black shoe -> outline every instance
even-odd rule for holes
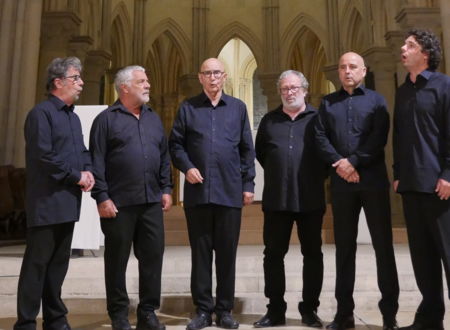
[[[237,329],[239,326],[239,322],[233,318],[230,312],[223,312],[219,314],[216,313],[216,320],[215,322],[217,326],[222,328],[229,329]]]
[[[124,318],[120,318],[118,319],[112,320],[111,326],[112,324],[112,330],[130,330],[132,329],[128,319]]]
[[[399,328],[397,323],[395,319],[395,318],[393,319],[384,319],[383,322],[383,330],[398,330]]]
[[[151,311],[138,316],[138,321],[136,326],[136,330],[165,330],[165,325],[160,323],[159,320],[154,312],[155,311]]]
[[[260,319],[253,324],[255,328],[261,328],[272,327],[281,325],[285,325],[286,321],[284,315],[275,315],[267,313]]]
[[[197,313],[195,317],[189,322],[186,328],[186,330],[198,330],[212,325],[212,319],[210,314],[202,311]]]
[[[317,312],[312,311],[310,312],[305,312],[300,315],[302,315],[302,319],[301,322],[309,327],[320,328],[322,328],[323,324],[322,324],[321,320],[316,313]]]
[[[412,325],[405,327],[397,328],[400,330],[444,330],[444,328],[443,323],[442,323],[435,325],[430,326],[422,323],[418,322],[415,321]]]
[[[353,328],[355,328],[355,324],[353,315],[348,317],[342,318],[335,318],[331,323],[326,326],[326,329],[335,330],[343,330]]]

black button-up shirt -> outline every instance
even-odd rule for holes
[[[175,120],[169,140],[169,147],[174,166],[184,173],[191,168],[197,168],[200,172],[204,179],[203,183],[191,184],[185,181],[184,190],[184,204],[186,208],[201,204],[215,204],[233,207],[242,207],[243,192],[253,192],[255,172],[254,161],[255,156],[253,142],[245,104],[236,98],[223,94],[218,104],[214,107],[206,94],[202,93],[182,103]]]
[[[26,210],[28,227],[78,221],[80,212],[82,190],[77,184],[81,178],[81,171],[87,170],[91,171],[91,164],[90,155],[84,145],[80,121],[78,116],[73,111],[73,105],[69,107],[61,99],[51,95],[48,100],[38,104],[28,113],[24,129],[26,145],[26,180],[27,184],[26,199]]]
[[[110,198],[117,207],[159,202],[161,201],[162,194],[171,192],[171,181],[170,160],[168,152],[167,141],[161,121],[158,115],[145,105],[141,107],[139,119],[127,110],[119,100],[95,117],[90,134],[90,150],[92,154],[94,173],[96,182],[91,194],[98,204]]]
[[[347,158],[359,173],[360,183],[349,183],[339,177],[334,168],[330,168],[331,178],[331,189],[344,191],[373,190],[386,189],[389,185],[385,163],[384,150],[389,129],[389,116],[384,98],[376,92],[362,86],[355,89],[352,95],[348,94],[344,89],[339,90],[324,97],[319,110],[319,116],[316,127],[316,141],[319,153],[324,161],[330,165],[342,158]]]
[[[318,111],[308,104],[306,109],[292,120],[290,116],[282,111],[282,106],[264,116],[258,128],[255,147],[257,159],[264,169],[264,186],[262,206],[264,211],[279,211],[304,212],[325,209],[324,190],[324,183],[326,168],[324,163],[318,156],[315,149],[314,132],[314,126]]]
[[[424,70],[417,78],[416,83],[412,83],[408,75],[405,82],[397,91],[394,115],[393,145],[394,149],[394,179],[399,181],[398,192],[414,191],[419,192],[434,193],[438,179],[441,178],[450,181],[450,77],[441,73]]]

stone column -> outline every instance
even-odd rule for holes
[[[334,63],[338,62],[341,51],[340,37],[339,16],[339,9],[338,0],[327,0],[326,6],[327,10],[328,25],[327,23],[328,40],[327,51],[328,63]]]
[[[194,73],[190,74],[187,74],[180,77],[180,91],[182,96],[187,98],[190,97],[194,96],[198,94],[202,91],[202,87],[200,83],[198,78],[198,74]]]
[[[432,30],[438,35],[440,35],[441,29],[441,16],[439,8],[433,7],[434,8],[424,7],[408,7],[400,10],[398,14],[395,18],[404,32],[412,28],[424,28]]]
[[[42,15],[41,36],[41,46],[39,60],[38,82],[45,81],[46,73],[46,69],[51,60],[56,57],[64,57],[69,55],[69,43],[72,38],[79,35],[79,26],[81,22],[80,18],[72,12],[46,12]],[[45,90],[44,86],[40,85],[37,87],[36,100],[41,100],[45,98]]]
[[[106,73],[110,65],[111,57],[111,53],[101,50],[94,50],[88,52],[84,63],[83,74],[84,86],[82,95],[82,99],[80,100],[79,104],[85,104],[90,105],[103,104],[104,100],[100,100],[101,90],[101,82],[102,78]]]
[[[339,58],[336,59],[336,64],[330,64],[324,67],[323,71],[326,77],[326,79],[332,82],[336,90],[337,90],[340,88],[341,84],[339,79],[338,70],[338,66],[337,62]]]
[[[391,51],[391,55],[395,62],[396,75],[396,79],[397,87],[403,83],[406,77],[406,71],[403,66],[400,60],[401,52],[401,47],[403,46],[405,38],[405,32],[399,31],[388,31],[385,36],[387,46],[388,46]]]
[[[0,83],[0,126],[3,130],[0,134],[0,164],[12,164],[19,167],[25,167],[24,152],[23,125],[28,111],[34,106],[37,77],[37,73],[40,36],[41,18],[43,0],[28,1],[24,0],[7,0],[0,3],[0,74],[2,78]]]
[[[268,112],[278,107],[281,103],[280,95],[279,95],[276,84],[280,73],[260,73],[258,75],[263,93],[267,98],[267,106]]]
[[[133,33],[133,56],[134,64],[145,66],[145,57],[144,50],[145,52],[144,41],[144,36],[145,30],[144,32],[145,27],[144,25],[146,12],[145,9],[145,5],[147,0],[134,0],[134,10]]]
[[[279,41],[280,37],[279,26],[279,0],[264,0],[262,9],[263,11],[263,49],[264,53],[262,66],[260,62],[258,64],[261,68],[258,75],[263,93],[267,98],[267,107],[268,111],[272,110],[279,106],[281,102],[276,85],[277,80],[281,72],[280,63],[280,50]]]
[[[444,57],[445,68],[441,67],[446,74],[450,75],[450,2],[447,0],[440,0],[440,5],[441,17],[443,37],[443,41]]]
[[[208,36],[208,22],[209,0],[193,0],[192,15],[192,69],[191,67],[192,72],[197,72],[199,69],[201,64],[208,56],[207,38]],[[218,54],[214,54],[211,56],[218,56]]]

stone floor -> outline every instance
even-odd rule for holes
[[[63,289],[62,295],[69,309],[69,320],[73,329],[98,330],[111,328],[105,309],[102,251],[91,253],[89,250],[86,256],[72,259]],[[166,248],[163,267],[162,288],[163,294],[159,316],[169,330],[184,329],[193,310],[189,291],[190,251],[188,247],[172,246]],[[265,311],[266,300],[263,293],[264,283],[262,268],[262,246],[240,246],[238,250],[236,282],[236,300],[234,314],[241,324],[240,329],[251,329],[254,321],[258,320]],[[381,329],[382,321],[377,305],[379,294],[377,287],[375,261],[372,247],[368,245],[358,245],[356,279],[354,296],[356,305],[355,309],[356,329]],[[0,247],[0,329],[12,329],[15,313],[17,283],[24,246]],[[407,244],[395,244],[395,250],[401,290],[399,303],[400,307],[397,319],[401,327],[410,324],[414,316],[415,309],[420,301],[420,295],[415,284]],[[287,325],[278,329],[308,329],[302,325],[296,307],[302,291],[301,270],[302,261],[298,245],[292,245],[285,259],[286,277]],[[336,307],[334,296],[334,245],[323,245],[325,270],[319,315],[325,324],[332,321]],[[127,273],[127,284],[131,302],[131,309],[134,310],[137,304],[138,280],[136,259],[131,256]],[[137,321],[134,313],[129,317],[133,325]],[[450,319],[446,317],[445,328],[450,329]],[[41,329],[40,321],[38,319],[38,329]]]

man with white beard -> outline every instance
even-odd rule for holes
[[[321,232],[323,216],[325,210],[324,191],[325,166],[316,153],[314,139],[314,126],[317,116],[317,110],[305,102],[308,86],[308,82],[302,73],[289,69],[280,75],[277,85],[281,97],[282,105],[265,115],[260,124],[256,139],[256,156],[264,170],[264,188],[262,206],[264,213],[264,224],[263,235],[265,247],[264,256],[265,294],[269,301],[267,313],[253,325],[258,328],[269,327],[285,324],[286,303],[284,299],[285,286],[284,258],[288,250],[292,228],[295,221],[303,258],[303,300],[297,305],[302,318],[302,323],[311,327],[322,327],[321,319],[316,315],[323,281],[323,257],[321,249]]]

